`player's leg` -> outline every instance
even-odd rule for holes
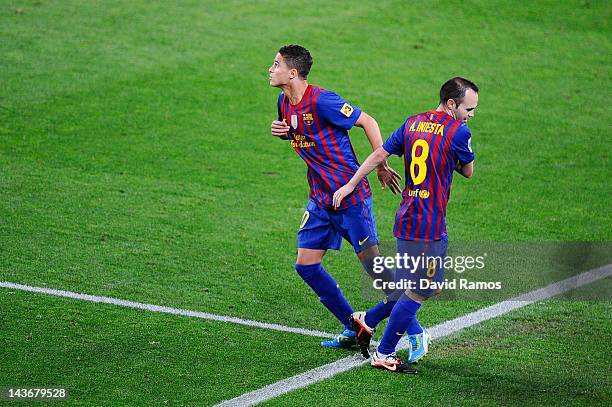
[[[353,347],[356,343],[356,335],[354,331],[350,329],[350,316],[353,311],[337,283],[329,273],[324,268],[321,263],[326,250],[298,248],[298,254],[296,264],[296,270],[300,276],[312,289],[318,296],[320,301],[342,324],[344,328],[340,334],[331,339],[321,341],[321,345],[325,347],[342,348]]]
[[[437,288],[424,288],[420,283],[426,281],[426,286],[433,282],[438,284],[443,281],[444,273],[444,261],[448,246],[448,239],[446,237],[440,240],[432,242],[428,242],[423,253],[427,258],[425,262],[426,268],[421,270],[419,286],[417,289],[408,292],[408,296],[413,300],[422,304],[427,300],[438,294],[441,290]],[[408,363],[412,363],[417,361],[427,354],[431,340],[431,336],[425,328],[421,327],[421,333],[416,329],[407,329],[408,341],[410,345],[409,352]]]
[[[362,249],[361,247],[355,248],[357,256],[364,270],[373,280],[378,279],[384,282],[390,282],[395,281],[395,274],[393,269],[386,267],[384,263],[376,260],[381,257],[378,244],[373,245]],[[383,291],[385,295],[389,296],[394,293],[394,290],[387,288],[389,285],[383,285]]]
[[[372,337],[378,324],[383,320],[389,317],[398,297],[402,293],[387,289],[383,291],[385,295],[384,299],[380,301],[373,307],[367,311],[354,312],[351,317],[351,327],[357,334],[357,342],[363,356],[367,358],[371,355],[369,349]],[[380,255],[379,250],[377,245],[376,245],[357,253],[364,269],[373,279],[379,279],[385,282],[395,281],[395,274],[392,270],[381,265],[375,268],[373,259]]]
[[[421,302],[409,297],[409,293],[405,293],[395,305],[392,311],[382,339],[378,349],[379,353],[389,354],[394,352],[397,344],[404,334],[413,335],[423,332],[423,329],[418,320],[416,315],[422,304]]]
[[[380,254],[378,246],[378,238],[375,219],[373,214],[371,197],[362,203],[334,213],[330,215],[335,226],[342,236],[351,243],[363,268],[372,279],[380,279],[384,282],[394,281],[395,277],[393,271],[380,264],[376,264],[375,260]],[[362,353],[365,357],[369,357],[369,344],[375,328],[378,323],[389,316],[397,297],[391,297],[393,290],[386,290],[387,297],[367,313],[359,312],[352,314],[351,328],[357,332],[357,340]]]
[[[380,279],[384,282],[390,282],[395,280],[395,275],[392,269],[387,268],[384,264],[377,264],[376,260],[380,255],[376,221],[373,213],[372,202],[372,197],[365,199],[362,203],[350,207],[332,216],[332,220],[341,235],[352,245],[359,260],[366,273],[373,279]],[[384,293],[388,295],[392,294],[393,290],[387,289],[383,289]]]
[[[352,313],[352,308],[344,296],[338,284],[322,265],[321,262],[326,250],[318,250],[298,248],[298,255],[296,263],[296,271],[300,276],[312,289],[319,297],[319,301],[348,329],[350,326],[349,318]]]
[[[354,332],[350,331],[350,316],[353,311],[336,281],[325,269],[321,263],[327,249],[339,250],[341,243],[341,236],[331,227],[329,218],[324,210],[320,209],[311,201],[308,205],[298,232],[298,254],[295,267],[297,272],[304,281],[317,295],[322,304],[340,321],[344,328],[343,332],[336,338],[329,341],[323,341],[322,346],[341,347],[347,347],[355,344]]]
[[[360,252],[357,255],[365,271],[374,279],[380,279],[384,283],[394,282],[397,281],[396,273],[391,269],[382,264],[375,265],[374,259],[380,256],[378,245],[376,245]],[[401,294],[401,290],[395,290],[388,288],[388,285],[383,285],[383,291],[385,298],[378,303],[364,314],[364,322],[370,327],[374,328],[383,320],[389,317],[394,305]]]
[[[404,291],[397,299],[398,290],[395,294],[393,306],[390,312],[383,305],[379,303],[371,310],[373,315],[378,308],[380,316],[384,316],[385,312],[389,314],[389,321],[377,350],[372,354],[371,365],[376,368],[385,369],[394,372],[411,374],[418,373],[415,369],[405,363],[396,355],[395,351],[397,344],[406,331],[415,332],[422,332],[422,328],[418,322],[416,314],[421,305],[417,297],[410,298]],[[405,279],[406,275],[401,268],[396,269],[397,279]],[[404,248],[398,246],[398,254],[405,254]]]
[[[397,344],[403,335],[407,334],[410,345],[408,363],[415,362],[424,356],[428,351],[431,336],[428,331],[421,326],[417,318],[417,313],[421,307],[422,303],[438,292],[435,288],[429,288],[429,281],[441,282],[443,278],[443,261],[448,243],[446,239],[437,242],[417,243],[398,239],[398,254],[421,252],[419,258],[422,260],[416,270],[409,270],[416,284],[414,289],[408,290],[401,296],[392,311],[382,339],[377,350],[376,357],[380,359],[387,355],[394,354]]]
[[[379,351],[383,353],[391,353],[395,350],[395,346],[403,334],[408,331],[408,334],[417,334],[424,331],[416,317],[416,314],[425,298],[408,290],[398,290],[395,294],[392,310],[388,312],[388,308],[378,303],[374,308],[379,307],[382,311],[378,313],[380,317],[389,317],[389,323],[383,337],[387,341],[382,345],[382,349],[379,345]],[[421,269],[415,270],[413,268],[425,254],[425,243],[397,239],[397,253],[402,257],[408,256],[412,261],[407,262],[410,268],[403,267],[396,269],[398,280],[410,281],[414,284],[418,284]],[[373,322],[379,323],[382,319],[377,319]],[[397,332],[401,331],[398,338]],[[386,333],[393,332],[393,335]]]
[[[331,221],[338,233],[352,245],[358,258],[367,274],[372,278],[379,278],[385,281],[394,281],[393,272],[382,265],[382,270],[378,270],[381,266],[375,268],[375,259],[379,256],[378,237],[376,226],[376,222],[372,210],[372,201],[370,197],[363,202],[340,211],[335,211],[330,214]]]
[[[395,351],[398,343],[402,337],[407,331],[410,345],[408,362],[414,362],[424,356],[427,352],[429,346],[430,336],[428,332],[422,328],[416,317],[417,312],[420,308],[422,303],[422,299],[407,292],[402,295],[395,305],[392,311],[381,341],[376,351],[372,355],[371,366],[400,373],[416,373],[416,371],[405,363],[396,355]]]

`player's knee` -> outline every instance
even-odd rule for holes
[[[362,262],[373,262],[375,257],[379,256],[380,254],[379,249],[377,244],[367,247],[361,251],[356,253],[361,263]]]
[[[434,289],[429,289],[431,290],[406,290],[405,294],[409,298],[419,303],[422,303],[426,301],[430,298],[432,297]]]
[[[442,291],[442,289],[438,288],[437,289],[419,290],[418,295],[420,299],[420,302],[423,302],[438,296]]]
[[[320,264],[326,251],[320,250],[307,250],[299,249],[297,255],[296,264],[305,265],[311,265]]]

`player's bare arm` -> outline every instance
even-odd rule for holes
[[[369,155],[349,182],[335,192],[333,198],[333,206],[337,209],[340,205],[343,199],[353,191],[360,181],[387,159],[389,153],[381,146]]]
[[[455,167],[456,171],[466,178],[471,178],[473,174],[473,171],[474,161],[469,162],[471,163],[462,164],[458,161]]]
[[[354,125],[364,129],[364,131],[372,147],[372,151],[375,151],[383,145],[382,138],[378,124],[375,119],[363,111]],[[400,193],[401,191],[400,183],[401,177],[395,170],[390,167],[385,159],[378,165],[377,170],[378,179],[381,184],[383,189],[388,186],[394,194]]]

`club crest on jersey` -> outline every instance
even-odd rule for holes
[[[313,117],[311,113],[303,113],[303,121],[305,125],[311,125],[313,122]]]
[[[297,115],[291,115],[291,126],[295,129],[297,129],[298,125],[298,122]]]
[[[345,103],[339,111],[347,117],[350,117],[354,109],[352,106],[347,103]]]

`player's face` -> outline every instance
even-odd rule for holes
[[[456,119],[461,121],[465,123],[473,117],[474,117],[476,108],[478,104],[478,93],[477,93],[471,89],[467,89],[465,96],[462,101],[453,111]]]
[[[286,64],[283,57],[280,53],[277,53],[274,60],[273,64],[269,67],[269,80],[270,86],[279,87],[288,84],[293,74]]]

